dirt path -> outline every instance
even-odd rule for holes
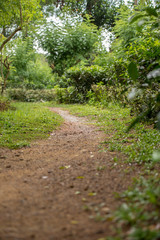
[[[117,153],[105,153],[99,151],[99,144],[105,137],[104,133],[92,125],[88,124],[84,118],[73,117],[66,112],[56,108],[50,109],[59,113],[66,121],[61,128],[50,135],[49,139],[35,142],[30,148],[25,148],[17,150],[0,149],[0,240],[28,240],[32,239],[41,240],[96,240],[102,237],[108,236],[110,232],[109,227],[111,224],[109,220],[109,215],[115,208],[118,203],[114,196],[114,192],[120,192],[124,190],[130,181],[131,177],[123,172],[123,167],[115,166],[113,169],[113,163],[112,159]]]

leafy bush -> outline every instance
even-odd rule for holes
[[[82,103],[84,100],[83,95],[79,93],[78,92],[76,88],[72,86],[67,88],[61,88],[58,86],[57,86],[54,88],[55,92],[55,98],[58,103]]]
[[[137,8],[135,12],[133,9],[133,14],[130,18],[130,24],[128,20],[128,15],[132,14],[130,9],[125,9],[121,8],[120,13],[119,19],[117,19],[116,24],[114,28],[115,33],[117,37],[114,41],[112,45],[113,57],[115,59],[115,63],[111,63],[111,65],[116,65],[119,67],[114,69],[118,72],[119,78],[116,79],[121,84],[124,78],[124,83],[131,85],[131,89],[130,95],[133,100],[129,102],[132,108],[132,113],[138,114],[137,120],[143,119],[147,120],[149,119],[155,121],[157,115],[160,110],[160,63],[159,58],[160,54],[159,31],[159,11],[157,5],[157,11],[155,7]],[[121,64],[116,64],[121,61]],[[123,59],[123,62],[120,60]]]
[[[87,95],[89,104],[99,104],[103,106],[108,106],[109,103],[113,102],[121,104],[123,106],[125,106],[129,104],[128,98],[127,97],[128,93],[128,89],[126,86],[119,84],[114,85],[116,86],[109,85],[105,85],[101,82],[96,85],[92,85],[91,87],[92,91],[90,90]]]
[[[70,79],[69,84],[72,85],[77,88],[78,92],[84,94],[84,98],[86,96],[87,92],[88,91],[90,90],[92,85],[97,83],[100,82],[105,83],[107,82],[107,78],[106,69],[102,67],[95,65],[93,65],[88,67],[84,66],[76,66],[71,68],[66,71],[66,77]]]
[[[11,99],[20,101],[25,102],[25,101],[28,102],[45,101],[51,101],[55,100],[55,93],[54,89],[49,90],[45,89],[41,90],[29,90],[18,88],[20,89],[7,89],[6,93],[9,98]]]
[[[91,21],[89,15],[87,15],[85,21],[81,22],[74,19],[70,20],[71,22],[67,21],[62,25],[58,25],[50,22],[45,25],[42,29],[41,33],[39,36],[42,48],[49,53],[48,56],[49,62],[54,65],[54,71],[58,73],[59,75],[63,75],[64,71],[70,67],[75,65],[83,59],[89,57],[91,53],[92,53],[98,48],[97,46],[100,41],[100,32],[97,28]]]

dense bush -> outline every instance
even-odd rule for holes
[[[123,80],[132,87],[130,94],[129,94],[131,99],[130,104],[132,107],[132,112],[138,114],[139,118],[155,120],[157,115],[160,110],[160,62],[159,58],[160,54],[159,29],[159,15],[160,13],[157,5],[157,9],[152,7],[138,8],[131,13],[131,9],[121,9],[119,18],[116,23],[114,30],[116,37],[117,37],[113,43],[112,46],[113,55],[117,63],[123,58],[122,68],[118,68],[119,79]],[[131,16],[129,24],[128,17],[128,13]],[[127,76],[126,72],[128,72],[128,76]]]
[[[90,90],[92,85],[100,82],[105,83],[107,83],[107,78],[106,69],[102,67],[95,65],[91,65],[93,66],[76,66],[71,68],[66,71],[66,78],[69,78],[69,84],[74,86],[77,88],[78,92],[84,94],[84,97],[89,90]]]
[[[84,96],[78,92],[76,88],[72,86],[70,87],[65,88],[61,88],[58,86],[57,86],[54,88],[55,92],[55,100],[59,103],[82,103],[86,100],[84,100]]]
[[[91,89],[88,93],[87,95],[88,99],[88,103],[92,105],[99,104],[97,105],[107,106],[110,102],[118,103],[123,106],[129,106],[129,102],[128,97],[129,88],[126,88],[126,86],[118,84],[114,86],[110,85],[103,85],[100,81],[100,83],[96,85],[92,85]]]
[[[111,101],[117,101],[123,104],[131,107],[131,113],[136,114],[141,118],[148,120],[157,121],[157,115],[160,110],[160,62],[159,58],[160,54],[159,29],[155,24],[158,20],[159,12],[153,8],[139,9],[131,11],[127,6],[121,8],[116,24],[114,28],[114,33],[116,37],[112,44],[110,54],[102,53],[94,58],[94,63],[104,68],[106,73],[105,80],[105,88],[99,85],[92,87],[88,95],[90,99],[90,103],[98,102],[104,105]],[[133,12],[132,23],[129,23],[128,18]]]
[[[6,93],[9,98],[11,99],[20,101],[25,102],[25,101],[28,102],[45,101],[51,101],[55,100],[55,93],[54,89],[49,90],[45,89],[41,90],[28,90],[19,88],[17,89],[7,89]]]
[[[70,87],[64,88],[58,87],[60,86],[55,86],[55,88],[53,89],[34,90],[20,89],[7,89],[6,93],[9,98],[15,100],[24,102],[28,102],[47,101],[55,101],[59,103],[83,103],[84,101],[84,96],[78,92],[76,88],[72,86]]]

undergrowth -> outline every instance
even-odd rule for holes
[[[0,147],[16,148],[20,148],[25,146],[29,146],[29,145],[32,140],[45,138],[48,137],[50,132],[54,130],[58,126],[59,126],[62,121],[61,117],[47,109],[42,103],[15,103],[11,106],[15,109],[8,110],[0,113]]]
[[[117,222],[117,232],[119,232],[119,240],[160,240],[160,222],[159,224],[160,218],[160,186],[159,184],[160,180],[160,176],[156,176],[152,177],[147,180],[143,177],[136,181],[132,187],[128,190],[123,193],[120,197],[123,201],[123,203],[119,209],[115,213],[115,222]],[[118,238],[105,238],[108,240],[115,240]]]

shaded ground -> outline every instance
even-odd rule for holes
[[[47,140],[38,141],[32,144],[31,148],[25,148],[17,150],[0,149],[0,240],[19,240],[23,239],[28,240],[32,239],[41,240],[96,240],[102,237],[109,236],[111,223],[110,219],[110,215],[115,208],[119,203],[114,196],[116,192],[121,192],[126,189],[131,182],[134,172],[124,170],[128,166],[114,164],[113,159],[118,153],[108,152],[101,152],[98,144],[106,138],[105,134],[94,126],[88,123],[85,118],[79,118],[69,115],[68,113],[57,108],[50,109],[57,112],[66,120],[59,130],[53,132]]]

